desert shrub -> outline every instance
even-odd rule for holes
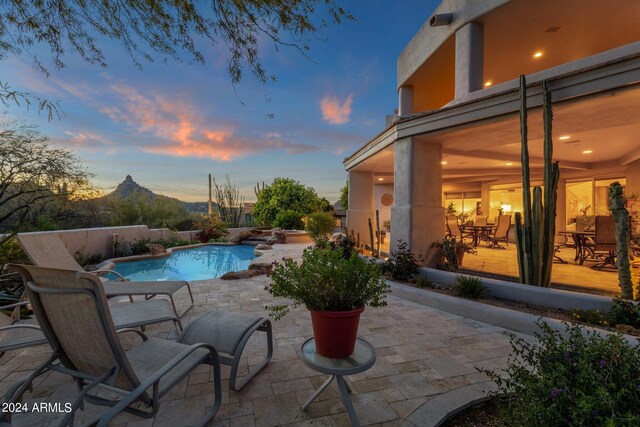
[[[196,235],[196,238],[202,243],[207,243],[210,241],[218,239],[227,235],[227,227],[226,223],[222,222],[218,216],[214,215],[195,223],[195,227],[200,230]]]
[[[310,237],[317,243],[322,241],[326,241],[335,228],[336,222],[335,218],[331,213],[325,212],[315,212],[307,216],[307,223],[305,228]]]
[[[422,258],[412,253],[407,247],[407,243],[401,240],[400,240],[396,251],[392,251],[390,256],[382,265],[382,269],[383,273],[388,274],[395,280],[408,280],[416,274],[420,265]]]
[[[570,312],[571,317],[578,321],[594,325],[601,326],[608,326],[609,322],[606,313],[601,310],[596,310],[584,309],[576,308]]]
[[[191,218],[186,218],[173,223],[170,227],[171,229],[179,231],[190,231],[195,229],[195,221]]]
[[[119,240],[115,245],[115,249],[114,253],[115,257],[126,257],[134,255],[132,248],[132,244],[129,242],[125,240]]]
[[[304,185],[292,179],[284,178],[276,178],[273,183],[261,189],[257,194],[257,200],[253,208],[253,216],[258,224],[262,226],[270,226],[277,227],[276,222],[278,214],[288,210],[300,213],[302,217],[316,211],[324,211],[330,207],[329,203],[321,199],[313,188]],[[295,229],[303,229],[303,225],[301,225]]]
[[[427,288],[434,288],[434,284],[424,276],[419,276],[416,280],[416,285],[417,287],[422,289]]]
[[[303,214],[299,212],[291,210],[283,210],[285,211],[278,212],[272,224],[274,228],[276,227],[288,230],[300,230],[304,229]]]
[[[344,258],[348,258],[356,253],[356,242],[354,238],[348,235],[342,234],[336,238],[336,240],[329,243],[332,250],[336,250],[342,252]]]
[[[456,279],[453,289],[453,293],[458,296],[466,298],[475,299],[483,297],[486,293],[486,287],[479,278],[475,277],[459,275]]]
[[[574,324],[566,326],[565,334],[552,330],[546,323],[538,321],[542,333],[536,333],[537,341],[529,342],[512,334],[511,339],[512,350],[505,371],[479,370],[489,376],[498,386],[495,393],[502,402],[501,413],[504,425],[535,426],[597,426],[640,425],[640,413],[637,406],[640,401],[640,345],[631,345],[618,334],[600,335],[594,332],[588,332],[584,335],[580,327]]]
[[[78,252],[73,256],[77,263],[83,267],[94,266],[97,264],[99,264],[105,260],[105,258],[102,254],[87,255],[82,252]]]
[[[614,298],[612,307],[606,315],[610,325],[624,324],[639,328],[640,328],[640,305],[630,301],[619,298]]]
[[[31,264],[30,260],[22,248],[14,238],[8,238],[0,247],[0,270],[5,263],[27,264]]]
[[[150,242],[150,239],[139,239],[141,240],[137,240],[130,244],[131,250],[133,255],[137,255],[149,253],[149,250],[147,246]]]

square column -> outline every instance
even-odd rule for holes
[[[484,34],[483,25],[475,22],[470,22],[465,25],[456,31],[455,39],[456,43],[455,60],[455,99],[462,98],[472,92],[482,89],[484,84],[483,80]]]
[[[356,235],[360,233],[360,243],[369,242],[369,235],[368,218],[374,221],[375,217],[373,192],[374,188],[372,171],[349,171],[349,186],[348,199],[347,222],[347,227],[349,231],[353,230]]]
[[[394,142],[394,205],[391,212],[391,235],[394,241],[389,243],[393,251],[396,247],[399,240],[406,241],[412,252],[426,256],[432,243],[443,238],[444,234],[444,209],[442,205],[442,149],[440,144],[433,144],[425,141],[419,142],[412,138],[407,138]]]
[[[413,86],[403,86],[398,89],[399,104],[398,113],[400,117],[412,114],[413,112]]]

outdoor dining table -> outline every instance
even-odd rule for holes
[[[488,237],[496,226],[497,225],[486,224],[488,225],[465,225],[459,226],[463,232],[470,232],[472,237],[472,243],[474,247],[478,246],[479,242],[482,237]]]
[[[564,230],[557,233],[566,236],[571,236],[575,244],[575,255],[574,262],[578,260],[580,265],[583,265],[584,261],[589,257],[593,257],[594,254],[587,244],[587,237],[595,237],[595,231],[584,231],[568,230]]]

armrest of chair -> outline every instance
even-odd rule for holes
[[[112,274],[116,276],[119,280],[124,282],[129,280],[119,273],[114,270],[106,269],[97,269],[99,270],[94,270],[90,272],[99,276],[102,276],[108,274]]]
[[[118,334],[132,332],[137,334],[141,337],[143,341],[147,341],[148,339],[148,337],[141,331],[137,329],[131,328],[123,328],[125,329],[120,329],[115,332]]]

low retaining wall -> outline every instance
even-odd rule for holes
[[[492,297],[544,307],[571,311],[576,308],[589,309],[609,310],[612,305],[612,299],[608,297],[564,290],[545,288],[500,280],[468,275],[463,276],[475,277],[481,280],[487,288],[487,294]],[[460,274],[431,268],[420,268],[420,274],[432,282],[452,287]]]
[[[154,240],[167,239],[176,235],[186,240],[191,241],[197,231],[175,232],[166,228],[160,229],[150,229],[145,225],[137,225],[135,226],[107,227],[71,230],[63,230],[27,233],[30,234],[47,234],[54,233],[58,235],[69,251],[72,255],[81,254],[87,257],[100,255],[106,258],[110,258],[114,256],[113,249],[114,235],[120,241],[125,241],[132,242],[145,239]]]

